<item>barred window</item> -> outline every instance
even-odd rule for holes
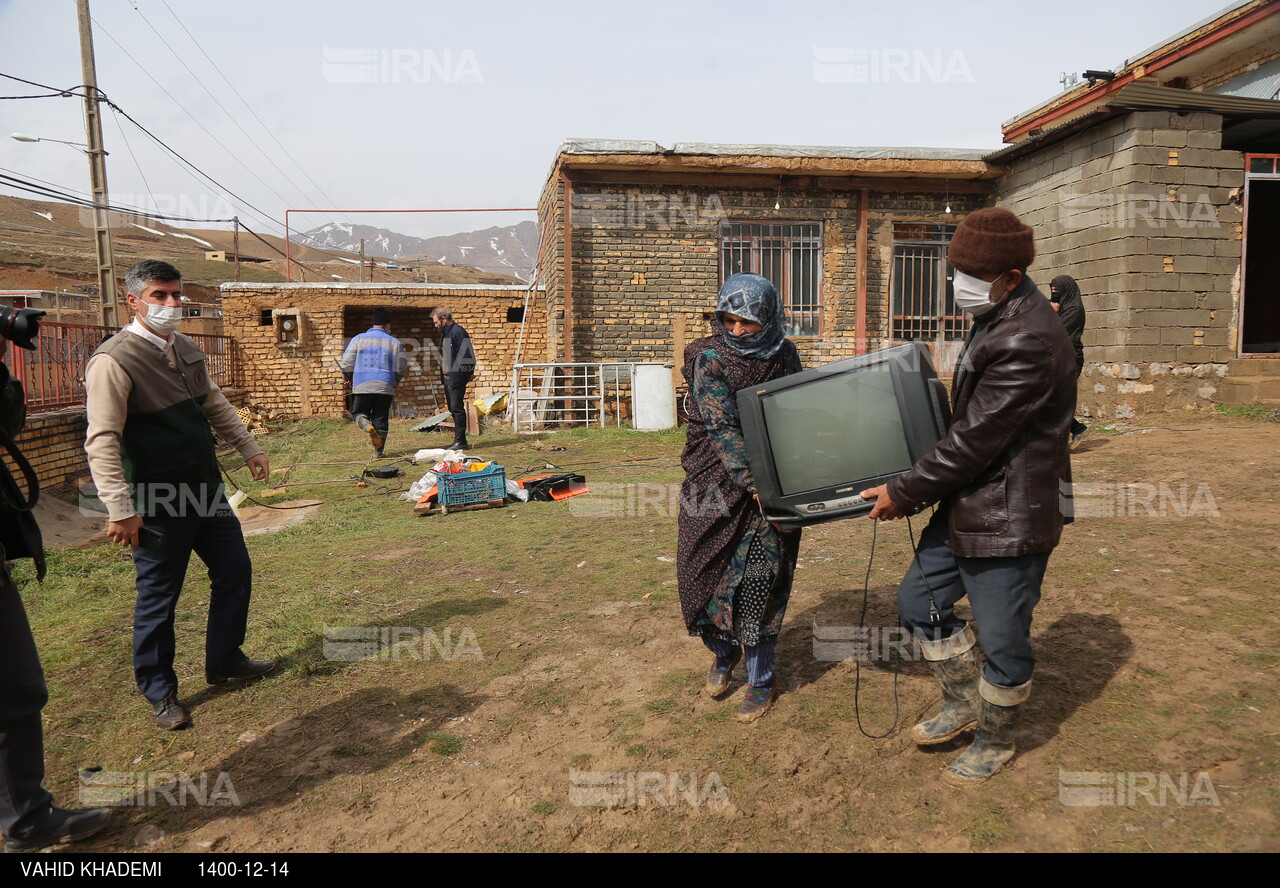
[[[899,223],[894,225],[894,245],[891,293],[892,338],[896,341],[948,341],[963,340],[968,328],[968,319],[954,304],[953,273],[946,259],[947,248],[957,226],[952,225]]]
[[[745,272],[755,273],[769,279],[778,289],[788,314],[787,336],[815,337],[820,335],[820,299],[822,223],[725,223],[721,226],[721,282],[734,274]]]

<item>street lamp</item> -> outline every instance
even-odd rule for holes
[[[87,145],[69,141],[36,136],[22,133],[14,133],[10,136],[15,140],[26,143],[47,142],[55,142],[68,145],[73,147],[88,155],[91,153]]]
[[[95,238],[99,292],[102,305],[102,321],[105,326],[113,327],[118,325],[118,312],[116,288],[116,278],[107,206],[108,202],[104,159],[108,153],[102,148],[95,149],[88,145],[70,141],[30,135],[23,133],[11,133],[13,139],[24,143],[54,142],[71,146],[89,158],[93,203]]]

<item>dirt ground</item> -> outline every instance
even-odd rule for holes
[[[752,726],[732,720],[742,691],[715,702],[699,690],[709,655],[683,633],[675,591],[674,516],[583,520],[583,510],[534,505],[414,520],[417,540],[390,540],[347,557],[356,588],[341,586],[350,621],[379,626],[472,626],[475,646],[457,657],[317,665],[317,639],[284,654],[289,671],[236,694],[202,691],[193,698],[196,728],[159,739],[139,727],[134,766],[232,775],[239,805],[122,810],[123,824],[94,848],[128,850],[143,825],[164,829],[158,850],[265,852],[476,850],[1280,851],[1280,618],[1275,607],[1280,549],[1280,424],[1195,416],[1170,421],[1177,429],[1114,435],[1098,428],[1074,456],[1079,518],[1053,556],[1033,629],[1039,663],[1013,763],[987,785],[962,791],[943,785],[937,774],[968,740],[925,751],[910,742],[909,726],[936,711],[938,692],[923,663],[835,661],[815,647],[814,632],[858,625],[872,535],[870,522],[844,522],[807,530],[779,656],[780,696],[773,710]],[[907,528],[902,522],[878,528],[865,625],[887,633],[896,623],[895,586],[908,562]],[[274,548],[254,554],[267,583],[302,584],[307,577],[272,577]],[[295,546],[325,512],[308,524],[264,539]],[[85,730],[82,717],[54,715],[48,732]],[[646,451],[674,463],[680,445],[671,439]],[[601,785],[612,789],[614,805],[589,804]],[[443,563],[453,582],[430,591]]]

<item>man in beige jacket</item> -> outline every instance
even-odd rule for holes
[[[262,677],[274,669],[274,661],[250,661],[243,652],[253,569],[238,520],[226,500],[212,432],[216,432],[243,456],[255,481],[268,478],[268,459],[206,370],[204,355],[192,339],[176,332],[182,316],[180,271],[168,263],[146,259],[126,272],[127,301],[135,320],[96,349],[86,368],[88,434],[86,448],[91,475],[109,515],[108,534],[114,542],[132,549],[137,577],[133,663],[138,688],[152,705],[156,724],[171,731],[191,724],[176,695],[174,613],[192,551],[209,567],[211,591],[206,637],[206,679],[211,684]]]

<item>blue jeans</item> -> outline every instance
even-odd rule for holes
[[[940,507],[922,533],[914,560],[898,589],[901,623],[918,638],[934,641],[948,638],[962,631],[966,623],[954,614],[954,606],[962,597],[968,597],[980,635],[981,648],[987,659],[984,673],[988,681],[1001,687],[1016,687],[1031,680],[1035,664],[1030,635],[1033,610],[1038,602],[1050,552],[1008,557],[959,558],[951,552],[948,540],[948,510]],[[930,589],[940,615],[940,622],[931,622],[929,610]]]
[[[205,647],[206,668],[223,669],[247,660],[241,649],[245,636],[251,591],[252,566],[239,521],[221,495],[210,509],[184,508],[179,515],[160,515],[144,518],[144,526],[164,533],[163,551],[158,553],[139,548],[133,554],[137,577],[137,596],[134,625],[134,670],[138,687],[149,702],[157,703],[170,693],[177,693],[178,684],[173,665],[175,653],[174,617],[192,551],[207,565],[211,588]]]

